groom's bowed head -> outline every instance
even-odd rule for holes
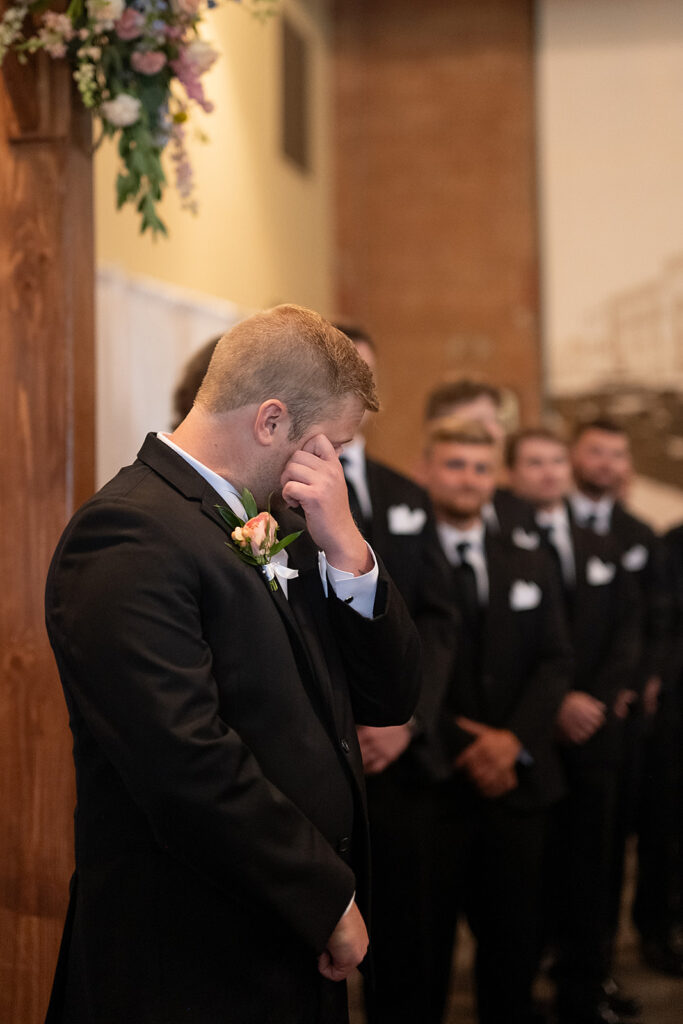
[[[350,515],[343,473],[338,458],[340,450],[354,437],[365,410],[377,412],[379,405],[372,373],[349,338],[317,313],[289,303],[255,314],[234,326],[218,342],[190,412],[174,431],[171,439],[191,455],[229,481],[239,492],[248,487],[260,507],[265,507],[271,494],[279,490],[289,507],[302,507],[312,539],[325,551],[330,564],[357,574],[367,571],[373,560]]]

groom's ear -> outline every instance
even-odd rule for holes
[[[254,435],[257,442],[264,446],[271,446],[288,437],[290,426],[290,419],[286,404],[277,399],[271,399],[262,403],[258,408],[254,422]]]

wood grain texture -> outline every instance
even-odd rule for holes
[[[418,451],[423,399],[430,386],[447,375],[467,374],[512,387],[518,394],[525,419],[531,422],[539,413],[540,376],[532,3],[503,0],[426,0],[418,5],[408,0],[338,0],[335,11],[337,311],[367,326],[378,343],[380,386],[385,412],[374,433],[373,446],[379,455],[408,471]]]
[[[44,1017],[66,905],[72,862],[73,771],[66,709],[44,628],[43,591],[48,564],[60,533],[75,507],[93,489],[93,244],[90,140],[88,119],[72,111],[68,68],[60,63],[49,67],[49,92],[70,99],[54,122],[44,119],[39,126],[28,115],[42,104],[41,96],[19,98],[16,90],[33,88],[31,76],[11,79],[11,95],[0,72],[0,369],[2,373],[0,472],[0,791],[0,1017],[4,1024],[36,1024]]]

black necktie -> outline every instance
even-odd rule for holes
[[[597,515],[594,513],[590,513],[585,519],[583,524],[585,528],[597,533]]]
[[[344,473],[347,488],[350,510],[354,520],[362,533],[365,533],[367,524],[362,509],[355,486],[350,480],[347,474],[347,470],[349,465],[349,460],[342,455],[340,459]]]
[[[479,601],[475,571],[467,556],[471,548],[471,543],[464,541],[457,544],[456,549],[460,559],[460,564],[455,567],[457,579],[465,613],[471,622],[476,622],[479,617]]]

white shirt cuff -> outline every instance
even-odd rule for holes
[[[336,595],[343,602],[349,604],[360,615],[365,618],[371,619],[373,615],[379,571],[374,553],[368,544],[373,561],[373,566],[368,572],[360,576],[355,576],[349,572],[335,568],[327,560],[323,551],[318,552],[319,569],[325,595],[328,595],[328,579],[331,584]]]

